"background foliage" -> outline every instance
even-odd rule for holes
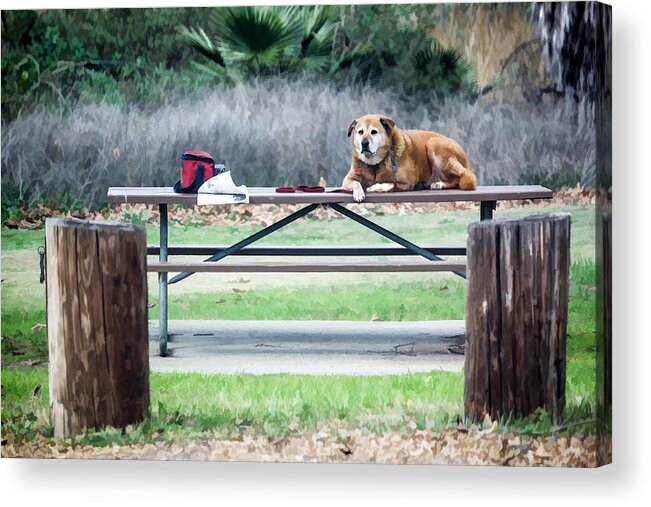
[[[171,185],[177,178],[178,152],[191,148],[210,150],[233,170],[237,182],[252,185],[314,184],[323,173],[331,185],[338,185],[349,164],[349,143],[345,129],[353,117],[370,111],[388,113],[403,127],[436,129],[459,140],[466,147],[481,183],[544,183],[555,186],[593,183],[594,149],[591,106],[546,91],[552,82],[546,70],[542,46],[532,26],[530,4],[354,5],[350,6],[2,11],[2,209],[49,201],[53,206],[102,206],[108,185]]]

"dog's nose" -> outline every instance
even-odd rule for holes
[[[363,150],[365,150],[369,148],[369,141],[367,140],[363,140],[361,144]]]

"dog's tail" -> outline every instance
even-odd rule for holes
[[[471,169],[465,169],[461,175],[459,181],[459,188],[463,190],[474,190],[476,187],[476,177],[474,173]]]

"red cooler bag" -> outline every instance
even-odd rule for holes
[[[225,167],[221,164],[216,164],[213,156],[208,152],[197,150],[186,150],[181,155],[180,175],[181,179],[177,181],[173,188],[174,192],[181,193],[196,193],[201,185],[208,180],[224,171]]]

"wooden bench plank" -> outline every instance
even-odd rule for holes
[[[522,185],[520,186],[480,186],[474,191],[457,190],[428,190],[404,192],[378,193],[367,193],[364,203],[443,202],[465,201],[474,202],[507,200],[550,199],[554,193],[549,189],[539,185]],[[197,204],[197,194],[180,194],[173,192],[172,187],[110,187],[107,196],[109,203],[172,204]],[[276,193],[274,187],[250,187],[249,191],[251,204],[353,203],[352,194],[327,192],[335,188],[329,188],[323,193]]]
[[[413,256],[417,254],[401,246],[387,246],[383,245],[371,246],[284,246],[272,245],[259,247],[249,246],[230,255],[241,256]],[[221,245],[180,244],[178,245],[168,246],[168,255],[213,255],[221,252],[229,247]],[[466,255],[466,245],[445,246],[427,246],[422,248],[435,255]],[[160,245],[148,245],[147,250],[148,255],[159,255]]]
[[[465,271],[466,263],[462,261],[429,261],[431,262],[355,263],[278,263],[274,262],[258,263],[193,262],[149,262],[146,269],[151,272],[181,272],[256,273],[268,272],[291,273],[324,272],[430,272]]]

